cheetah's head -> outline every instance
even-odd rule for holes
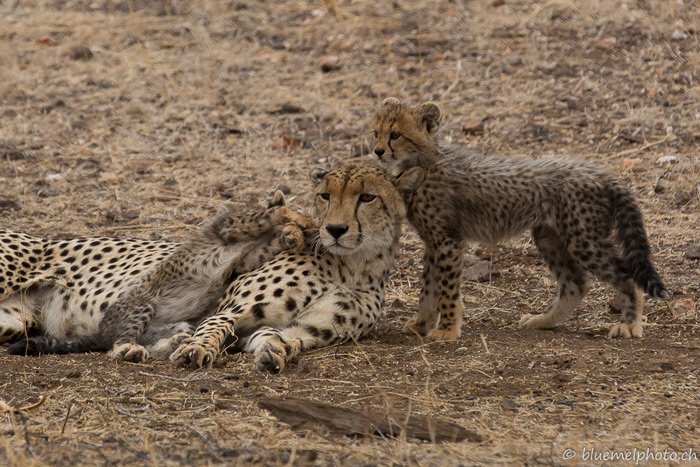
[[[374,116],[372,124],[373,134],[376,140],[373,152],[383,166],[389,170],[393,175],[398,175],[409,168],[417,165],[426,152],[436,149],[438,144],[436,136],[442,116],[439,106],[432,102],[427,102],[413,108],[395,98],[391,97],[383,101],[379,110]]]
[[[361,164],[356,164],[343,167],[329,172],[317,188],[315,194],[315,203],[320,219],[320,238],[323,245],[330,253],[338,255],[349,255],[363,250],[368,256],[389,250],[394,246],[400,232],[400,225],[405,213],[405,207],[402,199],[405,194],[416,189],[423,180],[424,173],[422,168],[413,168],[395,179],[379,167]]]

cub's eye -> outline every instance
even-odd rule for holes
[[[392,131],[390,134],[390,138],[391,140],[395,140],[399,138],[401,135],[401,134],[395,131]]]
[[[364,193],[360,195],[359,199],[361,202],[365,202],[365,203],[373,201],[376,197],[375,195],[366,193]]]
[[[376,140],[378,137],[378,132],[376,131],[372,131],[371,133]]]
[[[326,192],[324,193],[320,193],[319,195],[323,200],[328,201],[330,198],[330,194]]]

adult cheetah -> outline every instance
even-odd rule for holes
[[[642,337],[643,289],[653,297],[666,298],[668,293],[650,260],[650,248],[639,208],[632,193],[623,181],[606,171],[581,161],[566,159],[509,159],[481,155],[459,146],[440,144],[437,134],[442,114],[437,104],[429,102],[413,108],[394,98],[387,98],[382,104],[372,123],[376,143],[373,151],[381,163],[396,175],[417,166],[425,169],[425,180],[408,202],[408,218],[425,243],[423,283],[417,315],[407,323],[406,330],[424,335],[436,340],[450,340],[459,337],[463,310],[460,292],[463,253],[468,241],[494,243],[530,228],[535,243],[558,282],[557,300],[541,314],[522,316],[520,328],[552,328],[571,314],[590,288],[586,275],[590,273],[615,287],[623,297],[622,321],[611,328],[609,336]]]
[[[239,277],[230,285],[215,314],[202,322],[191,338],[186,339],[170,358],[177,363],[194,367],[211,366],[227,341],[239,340],[237,344],[245,351],[255,354],[254,365],[258,371],[278,372],[301,351],[360,338],[371,330],[381,316],[384,302],[385,283],[393,263],[405,210],[402,198],[412,192],[423,178],[423,169],[417,168],[407,171],[395,181],[381,168],[367,165],[350,165],[328,173],[315,192],[315,205],[320,218],[319,236],[302,251],[281,253],[254,271]]]
[[[287,207],[282,193],[277,191],[267,210],[255,209],[244,212],[227,212],[197,231],[182,244],[141,240],[122,240],[110,238],[81,238],[69,240],[45,240],[14,232],[0,231],[0,253],[4,266],[0,272],[0,342],[9,342],[25,336],[8,348],[11,354],[59,353],[112,350],[112,358],[137,362],[149,358],[149,347],[158,359],[166,357],[183,338],[190,335],[195,325],[212,313],[228,284],[237,276],[251,270],[283,250],[304,245],[303,229],[313,225],[306,217]],[[41,336],[29,337],[38,332]]]

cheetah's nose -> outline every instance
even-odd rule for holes
[[[380,148],[376,148],[375,147],[374,152],[378,157],[381,157],[385,152],[385,150]]]
[[[348,231],[348,226],[344,224],[330,224],[326,226],[326,230],[337,240],[338,239],[344,234]]]

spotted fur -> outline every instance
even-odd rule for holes
[[[143,361],[150,357],[149,347],[160,358],[167,356],[182,339],[191,335],[194,326],[213,312],[226,287],[237,276],[253,269],[281,251],[298,247],[304,243],[302,229],[313,226],[307,218],[285,206],[284,196],[278,191],[268,209],[241,213],[227,212],[197,231],[183,244],[137,240],[121,240],[109,238],[82,238],[62,241],[44,240],[13,232],[0,231],[0,254],[8,261],[0,272],[0,320],[3,343],[25,336],[8,348],[11,354],[61,353],[112,350],[111,356],[120,360]]]
[[[186,340],[170,357],[176,363],[192,367],[211,366],[226,342],[234,342],[245,351],[255,354],[255,367],[260,371],[278,372],[301,351],[360,338],[371,330],[382,314],[386,280],[393,263],[405,210],[401,194],[411,192],[422,178],[422,170],[418,168],[408,172],[394,182],[381,168],[362,165],[350,165],[327,174],[315,193],[315,203],[320,219],[319,235],[300,252],[283,252],[254,271],[239,277],[230,285],[215,314],[201,323],[192,338]]]
[[[398,174],[413,167],[425,169],[425,181],[407,200],[408,218],[425,243],[423,281],[418,314],[408,322],[406,329],[440,341],[459,337],[463,310],[460,289],[463,254],[468,241],[494,243],[530,229],[535,243],[558,282],[558,299],[541,314],[522,316],[520,328],[552,328],[573,312],[590,288],[586,277],[589,273],[614,286],[623,296],[622,321],[611,328],[610,336],[642,337],[643,290],[654,297],[667,297],[668,293],[650,260],[650,249],[639,208],[632,193],[623,181],[606,171],[581,161],[569,159],[511,159],[482,155],[460,146],[440,144],[437,133],[442,115],[440,108],[434,103],[426,103],[414,108],[390,97],[383,102],[372,123],[376,141],[374,152],[381,164]]]

